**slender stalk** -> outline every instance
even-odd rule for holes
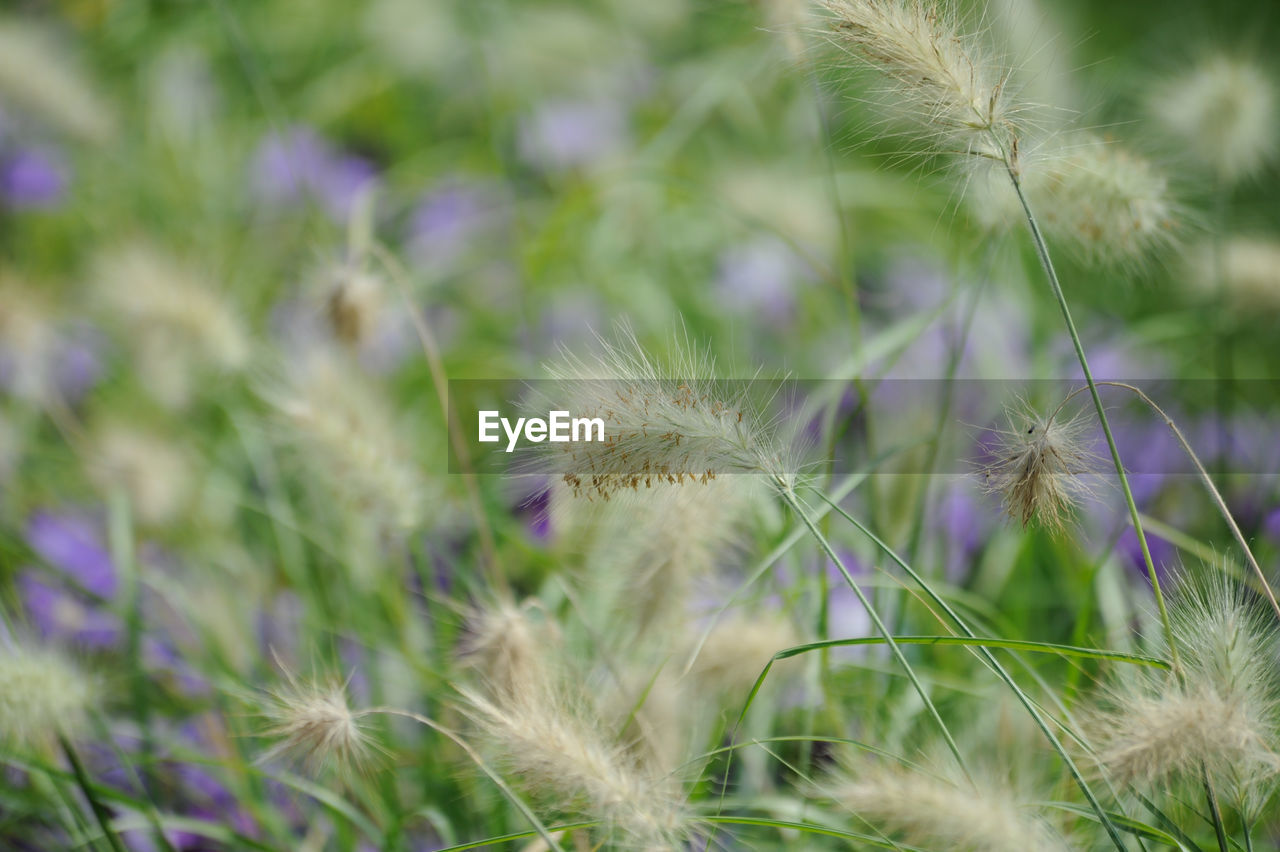
[[[1202,763],[1201,767],[1202,779],[1207,801],[1210,809],[1211,818],[1220,852],[1228,852],[1228,843],[1223,825],[1219,801],[1206,769]]]
[[[1010,688],[1058,753],[1117,849],[1126,852],[1126,848],[1118,832],[1077,766],[1053,732],[1035,704],[987,648],[979,646],[975,650],[1006,685]],[[976,634],[950,605],[904,560],[878,536],[819,491],[818,495],[843,517],[870,539],[893,561],[901,567],[935,604],[940,607],[967,637],[976,639]]]
[[[1278,617],[1280,617],[1280,604],[1265,575],[1212,478],[1181,430],[1168,414],[1150,397],[1138,387],[1123,382],[1107,381],[1099,381],[1098,385],[1114,387],[1130,391],[1146,404],[1164,421],[1196,468],[1197,473],[1219,512],[1224,519],[1242,550],[1246,559],[1257,576],[1262,588]]]
[[[940,729],[948,747],[969,781],[973,782],[960,751],[947,726],[892,635],[873,606],[854,580],[826,537],[821,533],[800,504],[792,491],[785,491],[784,498],[802,520],[825,553],[839,568],[846,582],[856,595],[875,626],[885,640]]]
[[[75,749],[67,738],[61,734],[57,737],[59,744],[71,767],[78,785],[88,801],[95,818],[113,852],[129,852],[110,824],[111,814],[93,790],[89,776]]]
[[[1142,525],[1140,516],[1095,382],[1088,364],[1086,355],[1038,223],[1022,189],[1020,179],[1015,168],[1006,161],[1007,172],[1020,202],[1029,226],[1036,251],[1064,320],[1102,427],[1149,576],[1175,671],[1181,672],[1180,660],[1171,628],[1167,609],[1157,573]]]

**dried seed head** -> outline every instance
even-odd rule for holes
[[[1203,771],[1209,773],[1220,793],[1248,811],[1264,801],[1280,776],[1280,686],[1274,668],[1277,646],[1276,624],[1268,611],[1252,603],[1218,568],[1208,568],[1210,579],[1181,577],[1170,595],[1169,610],[1174,642],[1178,645],[1185,680],[1182,684],[1170,673],[1155,674],[1126,667],[1119,671],[1101,707],[1093,711],[1087,728],[1101,767],[1118,781],[1163,787],[1178,780],[1198,786]]]
[[[1085,477],[1097,470],[1097,457],[1081,443],[1089,422],[1082,414],[1068,419],[1059,412],[1049,418],[1042,417],[1029,407],[1007,410],[1009,428],[998,433],[997,445],[991,450],[992,459],[981,473],[986,491],[1000,496],[1005,511],[1025,527],[1035,520],[1052,531],[1061,531],[1077,502],[1092,493]]]
[[[281,740],[263,755],[263,761],[285,756],[301,759],[314,771],[332,764],[342,771],[357,769],[366,764],[373,754],[373,746],[348,703],[345,684],[335,679],[303,681],[288,673],[286,685],[270,692],[263,714],[270,724],[261,734],[267,737],[277,737]]]
[[[901,766],[860,760],[855,768],[821,786],[824,797],[831,798],[877,828],[902,839],[913,847],[943,848],[957,852],[1012,852],[1064,850],[1068,848],[1050,826],[1019,800],[1015,790],[999,784],[953,781]]]
[[[670,369],[661,369],[645,354],[632,334],[624,332],[622,344],[615,345],[601,340],[602,354],[592,366],[567,353],[562,363],[549,371],[569,400],[553,400],[552,408],[570,410],[574,417],[598,418],[604,422],[604,440],[546,445],[555,455],[548,465],[562,475],[575,496],[608,500],[619,492],[649,489],[662,484],[705,484],[723,474],[757,474],[778,489],[790,490],[795,482],[775,437],[744,396],[742,382],[717,383],[711,379],[712,365],[708,360],[682,353]]]
[[[893,83],[893,104],[908,113],[923,133],[944,148],[1002,159],[1014,151],[1015,130],[1014,109],[1007,95],[1008,70],[995,63],[978,40],[961,34],[956,24],[940,4],[918,0],[821,0],[821,6],[831,13],[832,40],[862,62],[883,74]]]
[[[94,692],[89,678],[61,656],[51,651],[37,648],[12,647],[0,649],[0,738],[21,745],[45,745],[56,736],[73,734],[84,724]]]
[[[1153,112],[1187,147],[1198,160],[1228,182],[1233,182],[1257,172],[1275,152],[1277,137],[1274,87],[1261,69],[1245,61],[1222,55],[1209,58],[1160,88],[1153,100]]]
[[[344,344],[356,346],[366,341],[377,326],[383,308],[385,289],[380,278],[370,272],[344,266],[338,270],[325,298],[325,313],[334,336]]]

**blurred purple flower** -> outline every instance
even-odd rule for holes
[[[44,638],[66,639],[91,647],[110,647],[118,642],[123,632],[120,622],[115,616],[81,600],[78,595],[46,583],[35,571],[26,571],[19,577],[18,583],[22,599],[33,624]]]
[[[735,313],[760,315],[773,324],[787,324],[795,313],[796,285],[807,277],[809,267],[793,249],[779,238],[765,237],[729,248],[719,256],[715,287],[717,297],[727,310]]]
[[[971,571],[973,558],[982,549],[995,524],[992,511],[978,494],[975,480],[970,477],[957,477],[949,484],[937,505],[933,520],[934,525],[943,536],[942,547],[946,578],[953,583],[963,582]]]
[[[262,202],[275,206],[298,204],[310,199],[316,201],[333,221],[342,222],[347,219],[360,192],[377,177],[376,169],[368,160],[355,155],[342,153],[311,128],[299,126],[280,133],[270,133],[260,144],[254,155],[250,171],[251,189]]]
[[[849,584],[839,566],[828,558],[824,562],[828,586],[827,628],[829,638],[836,639],[860,638],[874,635],[869,614]],[[846,551],[837,551],[842,565],[856,581],[867,572],[856,556]],[[866,655],[866,646],[842,646],[830,649],[833,659],[846,660],[863,659]]]
[[[23,147],[10,152],[0,163],[0,194],[6,203],[16,208],[49,208],[57,205],[65,196],[67,184],[67,167],[60,157],[48,150],[32,147]]]
[[[1164,539],[1147,532],[1146,537],[1149,551],[1158,576],[1162,584],[1167,580],[1170,574],[1179,565],[1177,548]],[[1128,564],[1146,580],[1147,570],[1138,539],[1132,526],[1127,526],[1117,540],[1115,550],[1124,557]]]
[[[1280,508],[1270,510],[1263,522],[1263,528],[1264,534],[1274,542],[1280,545]]]
[[[106,546],[100,523],[84,512],[40,510],[31,516],[26,527],[26,539],[29,546],[48,564],[72,578],[88,592],[108,600],[114,597],[117,585],[116,571]]]
[[[105,337],[95,328],[82,322],[72,326],[62,337],[59,348],[55,355],[54,380],[63,400],[73,403],[78,401],[97,384],[103,374],[103,352],[106,346]]]
[[[417,263],[437,269],[450,267],[478,237],[499,225],[504,217],[505,198],[497,187],[482,181],[452,178],[446,180],[423,195],[411,215],[408,238],[408,251]]]
[[[562,171],[593,166],[617,153],[625,146],[628,134],[626,116],[617,101],[588,101],[558,100],[545,103],[520,123],[518,145],[521,158],[534,167],[547,171]]]

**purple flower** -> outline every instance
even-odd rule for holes
[[[48,564],[72,578],[89,593],[108,600],[114,597],[117,585],[116,571],[104,543],[100,525],[84,513],[62,511],[58,512],[41,510],[33,514],[27,523],[26,538],[28,545]]]
[[[484,182],[468,181],[456,178],[447,180],[423,195],[410,217],[408,241],[408,250],[417,263],[434,268],[447,268],[467,251],[476,239],[499,225],[504,217],[505,200],[500,190]]]
[[[253,159],[250,176],[252,190],[261,201],[271,206],[284,206],[302,203],[308,200],[315,200],[334,221],[341,222],[347,219],[358,196],[377,176],[373,164],[361,157],[340,152],[311,128],[295,127],[282,133],[270,133],[258,147]]]
[[[1151,557],[1162,585],[1166,581],[1171,570],[1178,566],[1177,549],[1165,540],[1147,532],[1146,539]],[[1116,544],[1116,551],[1125,557],[1130,565],[1146,579],[1147,571],[1140,544],[1132,526],[1128,526],[1121,534]]]
[[[61,159],[50,151],[33,147],[23,147],[11,152],[0,164],[0,194],[8,205],[19,208],[47,208],[55,206],[64,199],[67,183],[67,167]]]
[[[977,494],[974,480],[969,477],[957,477],[950,484],[937,506],[933,521],[934,525],[943,536],[943,562],[947,579],[952,582],[962,582],[970,572],[974,556],[981,550],[994,524],[991,512]]]
[[[547,102],[520,123],[518,146],[521,157],[530,164],[545,171],[562,171],[593,166],[624,148],[627,137],[626,116],[615,101],[560,101]]]
[[[730,311],[761,316],[775,324],[786,324],[794,314],[797,283],[807,277],[809,267],[792,248],[779,238],[766,237],[729,248],[720,255],[715,288],[718,299]]]
[[[26,571],[18,578],[21,596],[33,624],[43,637],[68,639],[91,647],[110,647],[118,642],[122,634],[120,622],[115,616],[86,603],[77,595],[49,584],[33,571]]]
[[[1280,507],[1270,511],[1263,522],[1263,528],[1264,534],[1274,542],[1280,545]]]
[[[105,339],[97,329],[85,324],[76,324],[62,338],[59,348],[54,357],[54,381],[63,399],[73,403],[79,400],[98,383],[103,372],[103,351],[105,347]]]

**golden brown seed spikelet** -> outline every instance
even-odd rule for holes
[[[876,828],[917,847],[964,852],[1065,852],[1067,846],[1032,810],[1020,804],[1013,790],[995,784],[954,782],[907,767],[862,761],[846,775],[823,784],[822,792]]]
[[[689,353],[679,355],[668,369],[660,367],[643,351],[632,334],[624,331],[619,345],[600,340],[602,355],[591,365],[570,354],[549,371],[558,391],[569,399],[537,401],[573,412],[574,417],[602,419],[604,440],[547,445],[556,453],[546,461],[552,470],[561,474],[576,497],[607,500],[622,491],[639,491],[661,485],[704,485],[723,473],[759,475],[773,487],[787,491],[795,482],[775,436],[742,395],[741,385],[712,382],[712,364]]]
[[[1000,432],[998,443],[992,451],[993,461],[981,472],[987,493],[999,495],[1006,513],[1025,526],[1035,521],[1052,530],[1062,531],[1077,501],[1091,492],[1085,477],[1096,471],[1096,456],[1084,447],[1081,441],[1089,422],[1083,414],[1070,418],[1061,412],[1051,419],[1040,416],[1028,407],[1007,411],[1009,428]]]

